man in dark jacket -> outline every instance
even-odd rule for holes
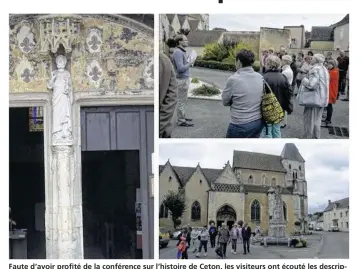
[[[211,246],[211,248],[215,248],[215,244],[216,236],[218,235],[218,231],[216,227],[215,228],[215,223],[213,222],[211,222],[209,230],[209,234]]]
[[[162,52],[160,52],[159,57],[159,138],[170,138],[173,130],[172,120],[176,106],[177,102],[177,90],[176,77],[174,69],[169,57]]]
[[[345,55],[345,53],[344,51],[340,51],[340,56],[337,58],[339,71],[339,93],[343,95],[345,94],[346,82],[346,77],[349,66],[349,57]]]
[[[242,229],[242,238],[243,242],[244,254],[245,255],[248,253],[246,252],[250,253],[250,244],[251,232],[251,228],[249,227],[247,221],[244,225],[244,227]]]
[[[281,60],[276,56],[270,56],[267,60],[266,66],[267,70],[263,76],[265,81],[269,86],[279,102],[283,110],[287,112],[287,114],[291,114],[292,110],[292,102],[291,104],[292,96],[292,90],[290,85],[287,79],[281,72]],[[280,122],[277,124],[268,124],[261,133],[267,138],[281,138]]]

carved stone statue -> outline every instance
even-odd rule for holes
[[[282,221],[284,220],[283,209],[283,203],[281,195],[282,189],[280,186],[277,186],[275,189],[275,199],[273,213],[273,220],[278,221]]]
[[[52,100],[53,119],[52,124],[52,145],[66,145],[72,143],[72,132],[71,109],[73,100],[72,85],[71,77],[69,72],[65,68],[67,61],[66,57],[62,55],[58,55],[56,59],[57,70],[53,71],[51,79],[48,81],[47,85],[48,89],[53,89]]]

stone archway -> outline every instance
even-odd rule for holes
[[[229,204],[225,204],[218,209],[217,214],[217,227],[219,227],[222,223],[226,222],[229,228],[236,222],[237,218],[236,212],[234,208],[230,205]]]
[[[10,106],[23,107],[43,106],[44,126],[45,209],[46,255],[48,259],[84,259],[83,225],[81,146],[85,139],[81,138],[81,107],[104,107],[130,105],[137,106],[151,106],[154,100],[153,81],[154,38],[153,27],[143,24],[143,19],[135,21],[136,17],[143,18],[143,15],[125,16],[118,14],[16,14],[9,17],[10,62],[9,77],[9,94]],[[70,114],[72,130],[69,140],[58,143],[53,137],[53,118],[55,111],[52,99],[52,91],[48,90],[47,83],[56,67],[55,59],[60,54],[67,58],[66,70],[71,74],[72,87],[68,87],[67,93],[72,96],[67,114]],[[142,248],[143,258],[153,258],[153,232],[153,227],[152,206],[145,202],[142,206],[142,214],[135,213],[136,218],[141,220],[142,231],[137,230],[137,238],[142,238],[142,247],[139,239],[138,249]],[[143,165],[140,186],[141,192],[140,201],[149,201],[148,192],[149,186],[148,177],[150,173],[148,165],[151,161],[148,153],[140,154],[140,161]],[[145,115],[142,115],[143,122],[150,122]],[[72,221],[62,221],[71,216]]]

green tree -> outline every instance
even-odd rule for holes
[[[184,196],[180,191],[169,191],[165,196],[164,203],[163,201],[164,204],[169,210],[171,214],[172,220],[174,225],[174,229],[176,229],[179,224],[180,226],[180,221],[178,221],[183,215],[186,209],[186,204]]]
[[[224,59],[228,56],[228,50],[224,45],[217,43],[211,43],[204,46],[203,55],[203,59],[206,60],[222,61]]]
[[[234,63],[236,58],[237,53],[244,49],[249,50],[250,50],[254,53],[255,57],[255,61],[256,60],[260,59],[257,57],[259,56],[258,54],[251,45],[241,42],[237,44],[237,45],[230,48],[228,54],[228,58],[227,62],[232,63]]]

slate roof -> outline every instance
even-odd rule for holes
[[[301,155],[298,149],[295,145],[296,144],[290,143],[286,143],[281,154],[281,156],[283,159],[287,159],[292,161],[305,162],[305,161]]]
[[[166,14],[166,15],[168,19],[170,24],[171,24],[175,16],[175,14]]]
[[[190,20],[188,21],[190,26],[191,31],[196,31],[200,21],[198,20]]]
[[[286,173],[286,171],[282,164],[282,160],[281,156],[265,154],[245,151],[237,151],[235,150],[233,154],[233,168],[242,168],[256,170],[258,170],[280,172]]]
[[[201,14],[188,14],[189,18],[197,20],[202,20],[203,18]]]
[[[349,23],[349,14],[347,14],[342,20],[337,23],[332,25],[333,28],[338,27]]]
[[[176,174],[182,186],[184,186],[195,171],[197,167],[187,167],[175,166],[171,165],[171,166]],[[224,170],[220,169],[201,168],[201,169],[209,184],[215,181],[221,173]],[[161,173],[165,166],[166,165],[160,165],[159,168],[159,172]]]
[[[223,169],[214,169],[206,168],[202,168],[202,171],[204,175],[208,181],[209,184],[216,181],[216,180],[219,176],[222,173]]]
[[[333,28],[331,27],[312,27],[311,36],[311,41],[334,41],[333,30]]]
[[[244,192],[247,193],[251,192],[252,193],[267,193],[271,186],[267,186],[253,185],[244,185]],[[292,194],[292,190],[291,189],[282,187],[282,193],[280,194]]]
[[[337,206],[336,208],[338,209],[342,209],[350,207],[349,206],[349,198],[350,197],[346,198],[332,202],[325,208],[324,212],[327,212],[333,210],[334,204],[338,205]]]
[[[200,47],[209,44],[213,42],[217,42],[219,40],[223,33],[222,31],[216,31],[202,30],[198,30],[196,31],[192,31],[188,34],[189,46]]]
[[[180,23],[182,25],[185,21],[186,19],[187,21],[187,16],[185,15],[177,15]]]

